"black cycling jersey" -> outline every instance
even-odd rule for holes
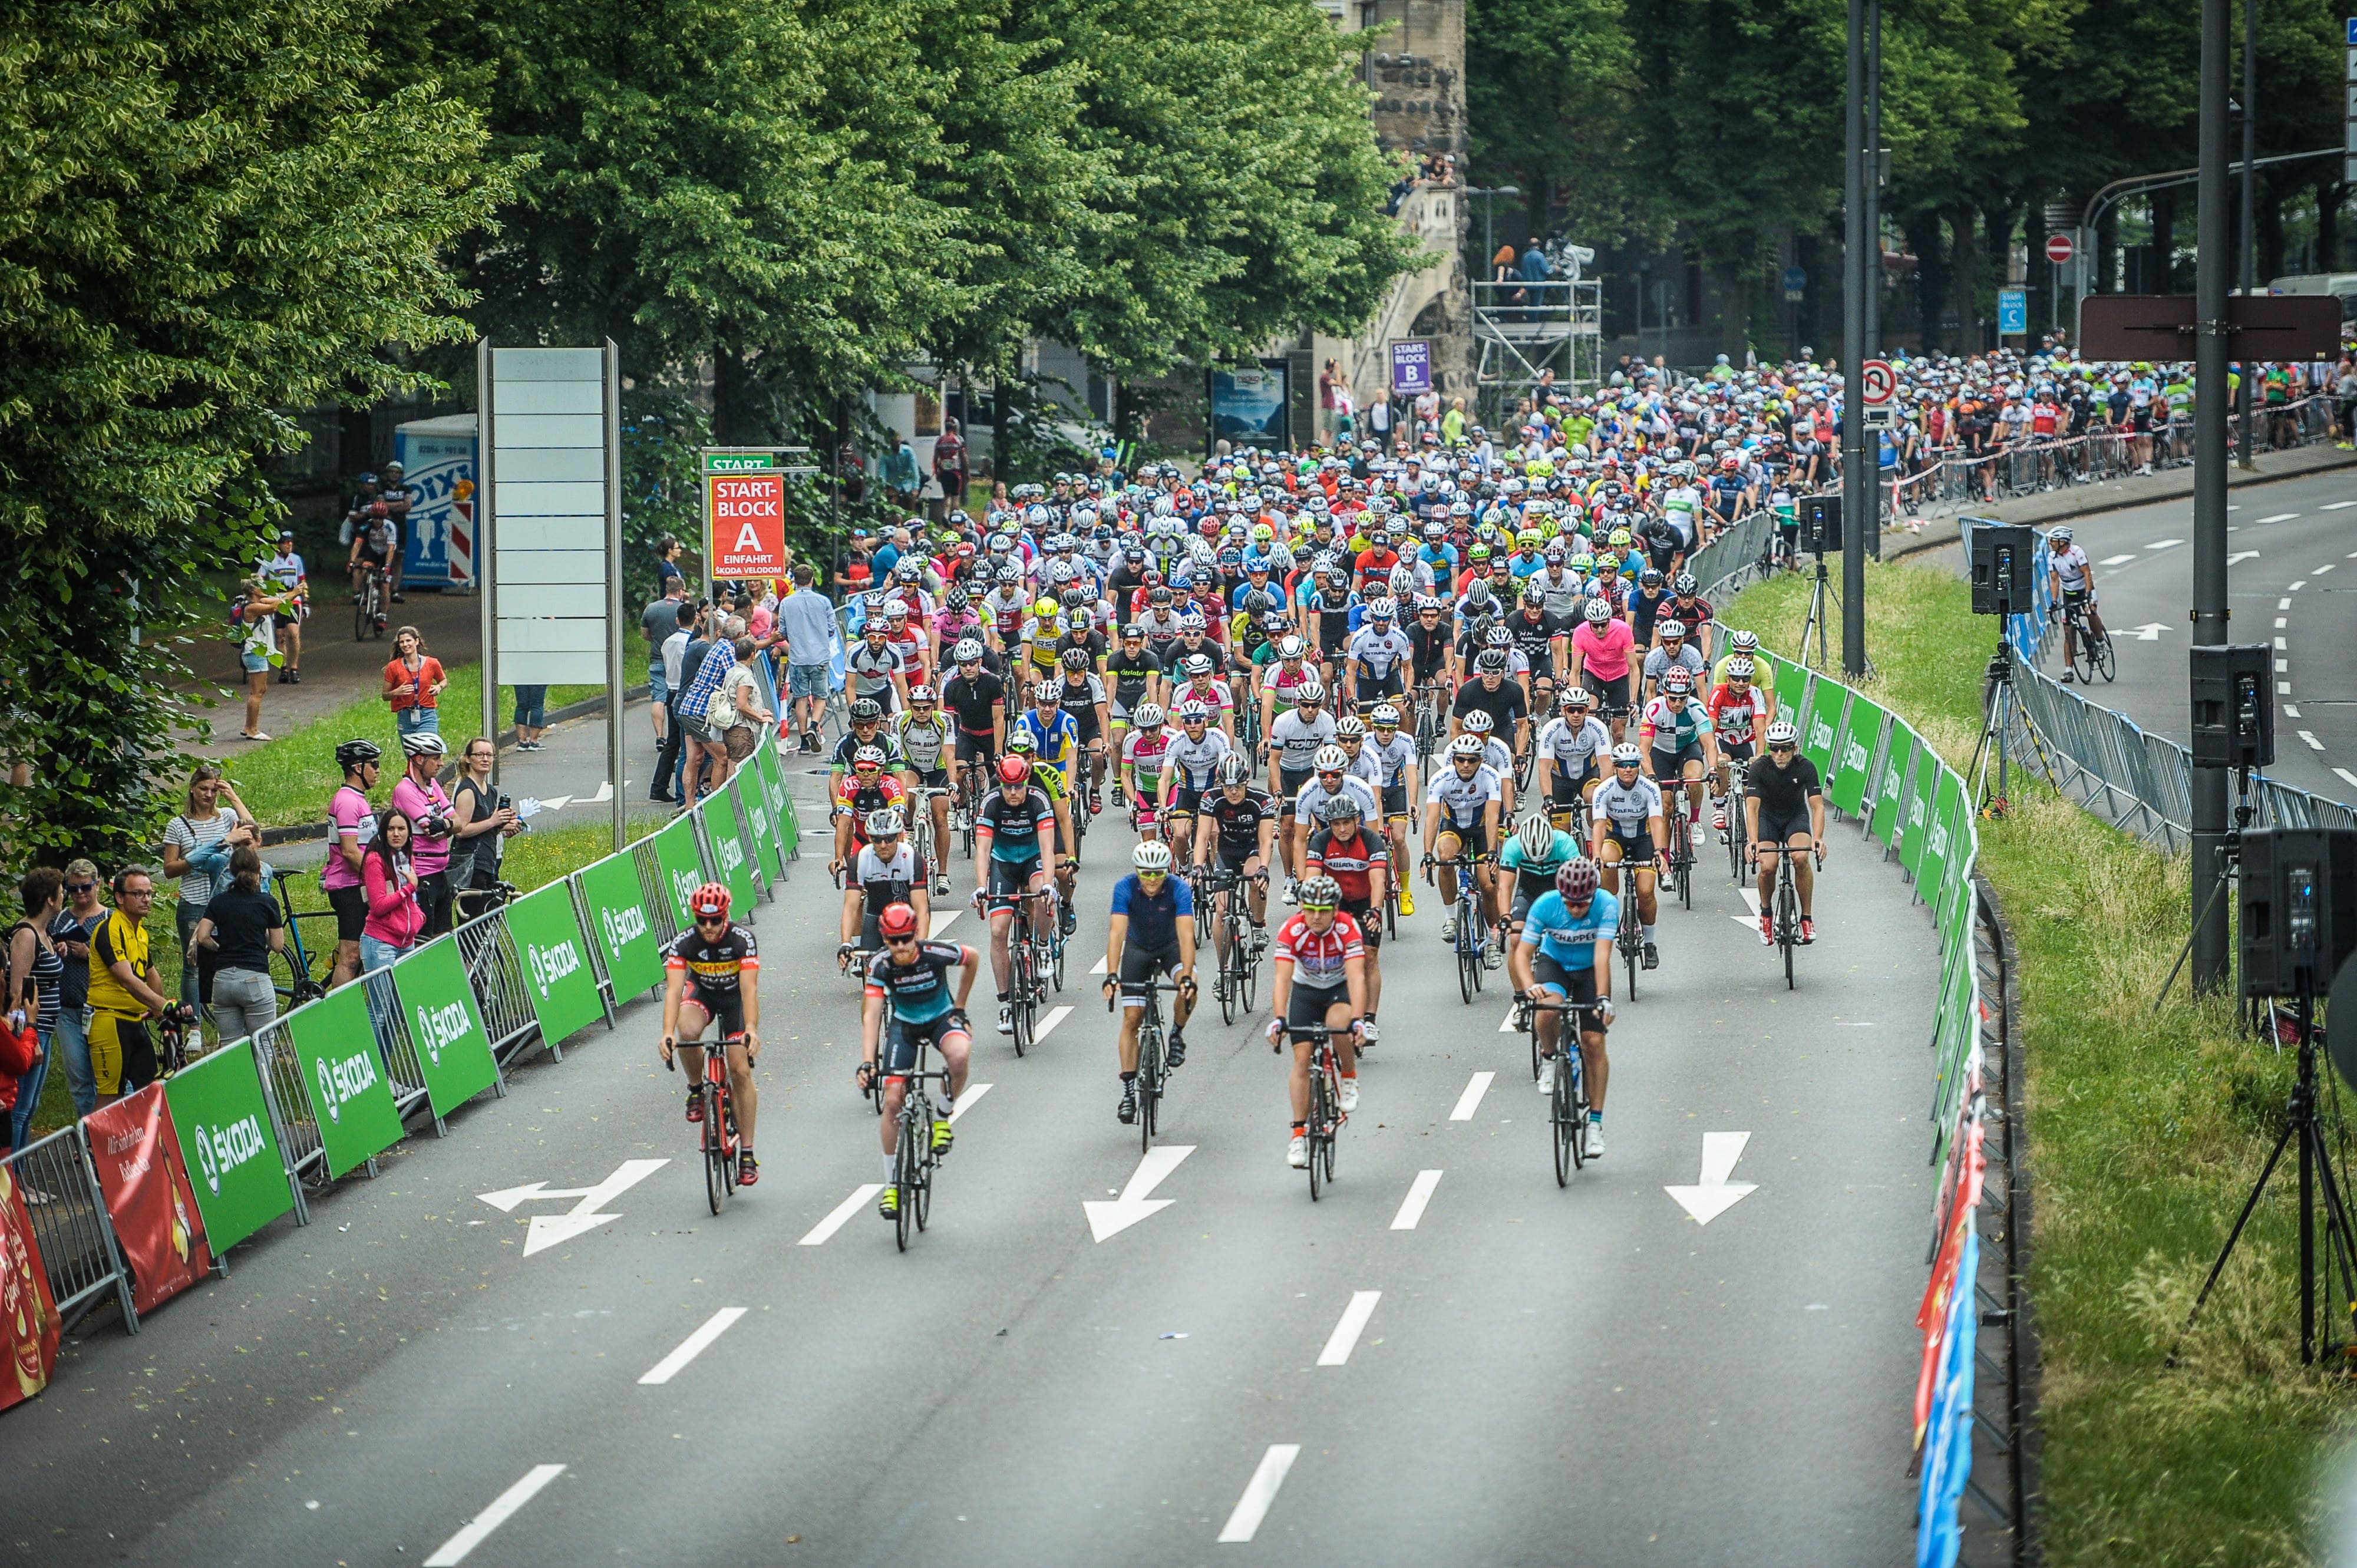
[[[748,928],[732,923],[720,939],[705,939],[700,928],[692,926],[674,939],[665,950],[666,971],[684,972],[695,988],[706,996],[721,1000],[738,994],[741,972],[758,972],[759,966],[755,939]]]
[[[1534,674],[1551,673],[1554,668],[1552,651],[1554,641],[1568,635],[1568,628],[1554,615],[1542,610],[1537,621],[1532,620],[1525,610],[1518,609],[1501,623],[1509,629],[1516,648],[1524,654]]]
[[[1002,789],[992,789],[977,815],[977,832],[990,834],[992,857],[1005,862],[1041,858],[1042,834],[1053,832],[1056,823],[1054,807],[1044,791],[1035,787],[1028,789],[1020,805],[1010,801]]]
[[[1105,697],[1104,687],[1095,675],[1083,672],[1080,683],[1074,684],[1069,671],[1056,682],[1059,706],[1073,717],[1083,741],[1093,739],[1099,734],[1097,706]]]
[[[1449,629],[1445,620],[1426,628],[1420,618],[1406,624],[1405,630],[1411,647],[1415,680],[1420,684],[1436,678],[1445,667],[1451,644]]]
[[[1476,710],[1488,712],[1494,721],[1495,734],[1512,739],[1516,723],[1529,716],[1528,701],[1520,683],[1510,678],[1501,680],[1495,691],[1486,690],[1480,676],[1467,679],[1458,690],[1451,708],[1452,714],[1459,718]]]
[[[1315,647],[1322,653],[1331,657],[1340,652],[1350,635],[1349,616],[1351,595],[1346,591],[1333,595],[1324,590],[1315,590],[1304,598],[1304,607],[1314,618],[1313,635]]]
[[[1133,709],[1143,701],[1148,680],[1163,671],[1163,660],[1150,649],[1141,648],[1135,655],[1118,648],[1109,655],[1104,672],[1112,684],[1112,700],[1125,711]]]
[[[879,725],[871,740],[861,742],[854,733],[846,732],[834,749],[830,765],[835,770],[847,771],[852,768],[855,755],[862,746],[873,746],[884,752],[886,770],[895,770],[906,766],[897,741],[887,727]]]
[[[1248,786],[1241,801],[1231,800],[1224,787],[1204,791],[1198,805],[1198,816],[1208,817],[1214,823],[1220,850],[1225,857],[1235,862],[1258,852],[1258,826],[1263,821],[1276,822],[1281,815],[1275,800],[1258,786]]]
[[[1796,754],[1786,767],[1779,768],[1770,757],[1761,756],[1751,763],[1746,774],[1746,795],[1760,800],[1761,819],[1763,822],[1785,822],[1806,817],[1808,798],[1823,793],[1817,766],[1807,757]]]
[[[961,673],[953,675],[942,687],[942,703],[952,714],[957,728],[967,735],[988,736],[995,733],[993,708],[1004,702],[1006,688],[1003,680],[987,670],[980,670],[970,679]]]

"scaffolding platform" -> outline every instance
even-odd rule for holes
[[[1601,280],[1586,276],[1577,280],[1476,282],[1472,285],[1472,331],[1478,349],[1477,381],[1482,421],[1493,427],[1551,371],[1556,387],[1591,389],[1602,381]]]

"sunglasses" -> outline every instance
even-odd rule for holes
[[[913,934],[898,936],[887,936],[885,940],[888,946],[896,948],[906,945],[913,945],[918,940]]]
[[[1299,907],[1305,913],[1313,912],[1334,913],[1338,908],[1336,904],[1321,903],[1312,903],[1304,901]]]
[[[1169,874],[1166,871],[1152,871],[1139,870],[1135,873],[1141,881],[1159,881],[1167,879]]]
[[[98,884],[94,882],[87,882],[72,883],[64,884],[65,890],[73,894],[81,894],[93,891]]]
[[[725,925],[728,923],[728,918],[726,914],[716,915],[709,915],[700,914],[695,917],[695,923],[700,926],[710,925]]]
[[[1797,746],[1791,745],[1771,745],[1769,748],[1771,754],[1782,755],[1796,752]]]

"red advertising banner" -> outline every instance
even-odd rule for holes
[[[56,1363],[61,1325],[38,1251],[23,1194],[8,1166],[0,1164],[0,1338],[5,1338],[9,1371],[0,1377],[0,1411],[37,1396],[46,1387]]]
[[[784,475],[773,472],[716,473],[705,476],[709,575],[721,581],[782,576],[786,572],[783,502]]]
[[[111,1220],[133,1277],[135,1311],[144,1314],[196,1283],[210,1269],[211,1260],[173,1123],[167,1111],[162,1082],[156,1082],[86,1117],[85,1127]]]

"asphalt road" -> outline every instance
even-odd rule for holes
[[[1110,1022],[1084,970],[1102,946],[1117,827],[1093,837],[1065,1015],[1028,1058],[985,1030],[928,1231],[903,1255],[858,1189],[881,1176],[875,1122],[847,1081],[857,1055],[853,991],[833,975],[834,895],[810,861],[759,918],[767,994],[759,1183],[714,1219],[647,1000],[453,1119],[447,1142],[424,1137],[232,1257],[233,1273],[154,1314],[135,1339],[103,1325],[70,1341],[49,1392],[0,1420],[5,1540],[27,1561],[270,1564],[456,1562],[468,1523],[546,1469],[463,1560],[484,1566],[595,1562],[1031,1564],[1288,1561],[1434,1563],[1886,1564],[1911,1561],[1913,1497],[1905,1468],[1930,1208],[1927,1028],[1938,971],[1934,936],[1893,868],[1845,826],[1821,886],[1820,933],[1789,993],[1730,884],[1706,858],[1695,909],[1663,911],[1663,962],[1615,1027],[1609,1155],[1558,1191],[1522,1037],[1502,1033],[1503,984],[1464,1006],[1428,900],[1386,953],[1384,1026],[1324,1202],[1284,1162],[1284,1075],[1253,1022],[1224,1029],[1210,1006],[1166,1104],[1164,1208],[1097,1242],[1081,1206],[1119,1194],[1141,1164],[1135,1133],[1116,1123]],[[599,1206],[613,1220],[527,1257],[528,1221],[570,1202],[525,1200],[507,1214],[479,1196],[535,1182],[582,1189],[635,1158],[668,1162]],[[1697,1181],[1706,1133],[1749,1133],[1732,1178],[1758,1188],[1702,1228],[1663,1189]],[[662,1383],[641,1380],[729,1308],[741,1312]],[[1243,1543],[1221,1543],[1242,1527],[1255,1477],[1278,1481]]]
[[[2266,772],[2279,781],[2342,801],[2357,801],[2357,470],[2341,469],[2233,491],[2229,517],[2230,605],[2234,641],[2269,641],[2276,649],[2276,764]],[[2100,608],[2117,643],[2117,680],[2096,683],[2086,695],[2182,744],[2188,739],[2187,654],[2191,598],[2191,501],[2187,499],[2075,518],[2069,525],[2096,566]],[[2047,668],[2058,677],[2063,668],[2059,642]],[[1941,557],[1954,564],[1959,553],[1951,547]]]

